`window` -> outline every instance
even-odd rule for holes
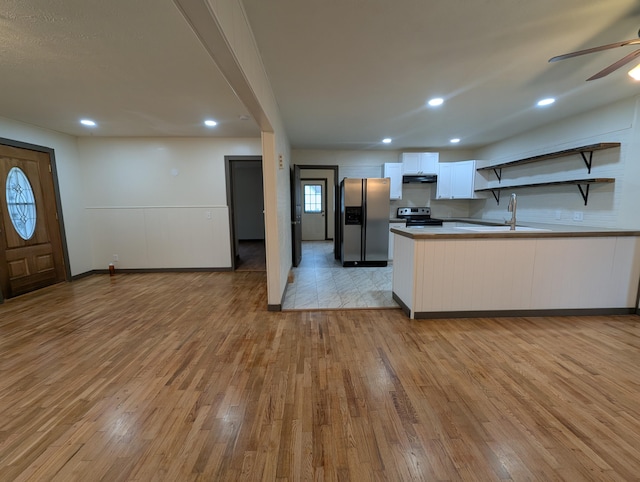
[[[9,215],[15,229],[22,239],[27,240],[31,238],[35,232],[36,222],[36,209],[35,200],[32,188],[27,177],[23,171],[17,167],[13,167],[8,174],[6,184],[6,197]]]
[[[322,213],[322,185],[318,184],[305,184],[304,187],[304,213]]]

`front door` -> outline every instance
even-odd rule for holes
[[[49,153],[32,150],[0,145],[0,191],[0,287],[6,299],[65,280],[65,269],[61,235],[57,215],[55,191]]]
[[[320,240],[324,241],[326,238],[326,200],[325,194],[326,188],[326,180],[302,180],[303,196],[302,225],[302,241],[315,241]]]

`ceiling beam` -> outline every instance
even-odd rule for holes
[[[247,79],[233,50],[215,14],[206,0],[174,0],[174,3],[180,11],[229,84],[231,88],[253,117],[263,132],[273,132],[273,128],[256,95]]]

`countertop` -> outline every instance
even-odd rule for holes
[[[509,229],[503,222],[474,219],[447,219],[439,218],[450,225],[438,226],[391,228],[391,232],[406,237],[413,239],[472,238],[505,238],[509,237],[524,238],[578,237],[640,236],[640,230],[607,228],[584,226],[549,224],[523,222],[517,224],[516,231],[476,231],[472,229]]]

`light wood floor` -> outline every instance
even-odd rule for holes
[[[385,480],[541,480],[638,480],[640,469],[640,321],[639,316],[436,320],[409,321],[399,310],[370,310],[267,313],[264,272],[93,276],[73,283],[55,286],[0,304],[0,480],[132,480],[202,481]]]

